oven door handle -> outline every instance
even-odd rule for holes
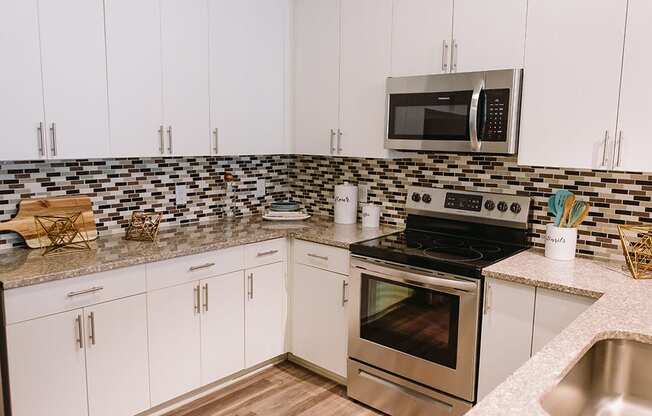
[[[480,102],[480,97],[482,92],[485,88],[485,83],[484,79],[481,79],[474,88],[471,100],[469,114],[469,126],[471,150],[474,151],[480,151],[482,144],[479,138],[478,127],[478,117]]]
[[[456,280],[418,274],[398,269],[392,268],[392,275],[374,270],[368,270],[363,267],[357,266],[373,274],[378,275],[389,280],[401,282],[412,286],[425,287],[433,290],[444,289],[451,289],[469,293],[475,293],[477,290],[477,284],[460,280]]]

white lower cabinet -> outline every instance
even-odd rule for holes
[[[244,274],[242,270],[233,273],[206,279],[201,281],[202,310],[201,325],[201,384],[205,385],[237,372],[244,368],[245,335],[244,330]]]
[[[147,309],[146,294],[136,296],[92,306],[84,309],[86,320],[86,360],[89,416],[130,416],[150,408],[147,337]]]
[[[201,380],[200,338],[200,325],[197,290],[199,285],[196,281],[159,290],[148,293],[148,317],[150,368],[151,404],[155,406],[199,387]]]
[[[23,416],[61,415],[72,416],[129,416],[147,409],[150,404],[147,365],[147,328],[145,295],[139,295],[18,323],[7,326],[7,336],[10,392],[13,414]]]
[[[293,274],[291,323],[292,321],[292,335],[291,352],[296,356],[345,378],[347,370],[347,295],[346,286],[348,282],[348,276],[301,264],[295,264]]]
[[[518,368],[530,358],[531,351],[532,329],[535,300],[535,288],[519,284],[487,278],[485,288],[484,312],[482,318],[482,327],[479,372],[478,391],[477,397],[479,401],[501,383]]]
[[[590,306],[596,300],[565,293],[493,279],[487,279],[485,288],[484,311],[482,322],[482,327],[478,391],[477,399],[480,400],[505,380]]]
[[[9,374],[12,414],[18,416],[36,416],[51,415],[88,416],[86,385],[85,354],[83,346],[83,332],[79,332],[79,320],[83,320],[83,311],[79,309],[6,326]]]
[[[282,354],[285,352],[285,312],[286,308],[285,283],[285,263],[279,262],[246,270],[245,319],[245,367],[251,367]]]

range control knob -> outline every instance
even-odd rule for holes
[[[521,209],[521,205],[519,203],[513,202],[510,207],[510,211],[515,214],[516,214],[520,213]]]
[[[421,199],[422,199],[422,202],[429,204],[432,200],[431,196],[428,194],[424,194]]]
[[[416,193],[413,193],[411,197],[412,201],[416,202],[420,202],[421,201],[421,197],[420,194]]]
[[[508,210],[508,206],[506,202],[504,201],[500,201],[497,206],[498,210],[501,212],[505,212]]]
[[[495,206],[495,202],[491,200],[487,200],[484,205],[485,209],[489,211],[490,211],[494,210]]]

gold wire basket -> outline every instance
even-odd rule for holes
[[[634,279],[652,279],[652,225],[647,226],[643,225],[619,225],[618,228],[620,236],[623,253],[627,262],[627,266]]]
[[[157,237],[162,215],[158,213],[133,212],[131,219],[127,228],[125,238],[126,240],[145,241],[155,241]]]
[[[84,218],[82,212],[75,212],[66,214],[46,216],[35,216],[35,222],[39,238],[44,248],[43,255],[48,255],[70,250],[90,250],[90,246],[88,242],[88,235],[85,230]]]

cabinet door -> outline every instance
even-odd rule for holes
[[[652,2],[645,0],[629,0],[622,80],[618,133],[615,152],[615,169],[629,171],[652,172],[652,161],[650,157],[652,150],[652,142],[648,137],[652,130],[652,85],[649,81],[649,70],[652,66],[652,54],[650,53],[649,42],[651,34],[650,23],[652,19]]]
[[[327,155],[335,152],[335,133],[338,127],[340,38],[340,0],[297,0],[294,5],[294,139],[295,153],[302,154]]]
[[[207,0],[161,0],[162,30],[163,95],[166,153],[181,156],[210,155],[209,89],[208,76],[209,71],[208,40],[208,7]]]
[[[296,264],[294,268],[292,290],[292,353],[299,357],[341,376],[346,378],[347,348],[346,282],[349,277],[300,264]]]
[[[466,0],[455,0],[454,9],[453,50],[453,70],[459,72],[466,72],[523,67],[525,39],[527,0],[500,0],[488,1]]]
[[[155,406],[192,390],[200,386],[201,371],[200,366],[200,321],[197,292],[198,281],[185,284],[148,293],[148,327],[149,345],[151,405]]]
[[[49,132],[50,157],[63,159],[71,158],[109,157],[109,138],[106,63],[103,0],[71,0],[49,1],[41,0],[39,4],[40,37],[42,45],[43,79],[45,111]]]
[[[85,365],[85,360],[82,310],[74,310],[7,326],[7,346],[12,414],[18,416],[36,416],[51,415],[88,416]]]
[[[285,352],[285,263],[276,263],[246,270],[245,317],[245,366],[250,367],[277,356]]]
[[[244,369],[244,353],[245,349],[244,340],[244,274],[241,270],[233,273],[212,278],[201,281],[202,295],[201,342],[201,365],[202,371],[201,384],[205,385]]]
[[[508,282],[491,279],[487,279],[485,288],[484,311],[482,318],[482,327],[478,391],[477,399],[480,400],[501,383],[530,358],[531,353],[532,331],[535,297],[535,288]]]
[[[338,154],[347,156],[366,157],[384,157],[385,112],[385,86],[390,67],[392,0],[341,0],[341,58],[340,81],[340,126],[342,134],[337,140]]]
[[[85,308],[84,313],[86,321],[86,359],[88,391],[89,416],[130,416],[150,408],[147,339],[147,304],[146,295],[142,294]]]
[[[109,110],[110,108],[111,155],[116,157],[161,155],[163,151],[159,131],[162,121],[161,54],[161,36],[159,0],[143,0],[135,2],[128,0],[105,0],[107,59]]]
[[[449,72],[453,16],[453,0],[394,0],[392,31],[392,43],[391,70],[392,76],[399,76],[433,74]]]
[[[610,168],[614,140],[616,127],[627,0],[602,1],[584,0],[569,1],[561,0],[530,0],[528,4],[527,36],[525,58],[523,104],[518,162],[524,165],[570,167],[575,168]]]
[[[5,0],[0,3],[0,49],[2,53],[2,63],[0,67],[0,124],[2,131],[0,138],[0,160],[40,159],[45,157],[45,140],[39,131],[39,123],[44,122],[41,74],[41,63],[38,24],[38,13],[37,0]]]
[[[540,350],[551,340],[594,303],[594,299],[588,298],[540,288],[536,288],[536,302],[534,320],[534,325],[532,343],[532,356]]]
[[[289,9],[288,0],[209,0],[210,14],[210,69],[211,127],[213,134],[213,153],[224,155],[274,154],[288,152],[285,137],[285,109],[286,49],[289,39]]]

